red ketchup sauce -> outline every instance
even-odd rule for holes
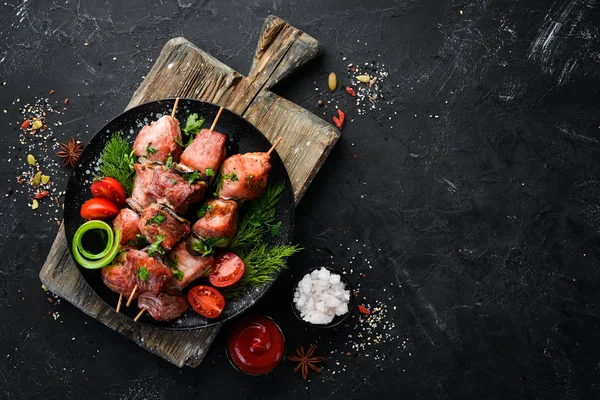
[[[280,362],[283,358],[285,353],[285,341],[281,330],[277,324],[267,317],[259,316],[247,318],[239,322],[229,336],[227,347],[229,358],[234,365],[243,372],[252,375],[263,375],[273,370]]]

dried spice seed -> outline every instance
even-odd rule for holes
[[[79,142],[75,142],[75,140],[72,136],[67,144],[59,143],[61,150],[55,154],[63,159],[63,166],[69,165],[72,167],[74,167],[80,156],[82,152],[82,144]]]
[[[319,107],[320,106],[323,106],[323,102],[320,98],[317,103]]]
[[[42,175],[41,171],[39,171],[33,176],[32,180],[32,184],[33,186],[37,186],[39,185],[41,181],[41,177]]]
[[[67,98],[64,100],[64,104],[67,105],[69,102],[69,98]]]
[[[32,207],[31,205],[32,210],[38,209],[39,205],[38,201],[34,199],[32,202]]]
[[[27,157],[27,161],[29,165],[35,166],[36,165],[36,161],[35,157],[31,154],[30,153]]]
[[[45,198],[48,194],[48,191],[44,190],[45,191],[41,191],[35,194],[35,199],[41,199]]]
[[[35,119],[31,127],[32,130],[36,130],[40,129],[43,125],[42,121],[39,119]]]
[[[334,92],[337,87],[337,77],[335,73],[333,72],[331,72],[328,77],[328,86],[331,92]]]
[[[54,90],[50,90],[49,94],[52,95],[56,92]]]
[[[353,88],[349,87],[346,87],[345,89],[347,93],[351,95],[352,97],[356,97],[356,94]]]
[[[316,364],[321,362],[325,360],[325,358],[320,356],[314,356],[313,354],[316,348],[316,345],[312,345],[306,353],[303,346],[296,350],[296,355],[289,356],[288,359],[292,361],[298,362],[298,365],[295,367],[294,372],[301,370],[302,375],[305,381],[307,380],[309,368],[318,374],[321,370]]]
[[[356,77],[360,82],[365,83],[367,83],[371,81],[371,77],[368,75],[360,75]]]
[[[43,185],[47,184],[50,180],[50,176],[42,175],[41,178],[41,182]]]
[[[21,130],[25,130],[29,128],[31,124],[31,121],[28,119],[23,122],[21,126]]]

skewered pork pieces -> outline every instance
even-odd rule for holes
[[[208,167],[216,174],[225,157],[226,153],[225,143],[227,138],[224,134],[206,129],[202,129],[196,136],[193,141],[183,152],[178,167],[182,172],[189,172],[198,171],[202,179],[206,178],[206,171]]]
[[[193,184],[188,183],[181,176],[169,169],[165,169],[163,166],[146,163],[146,164],[135,164],[136,175],[131,198],[127,199],[129,205],[140,212],[152,204],[157,203],[166,204],[176,212],[182,214],[186,212],[190,204],[198,202],[203,199],[207,187],[206,183],[201,181]]]
[[[173,213],[168,207],[161,205],[153,204],[142,211],[139,226],[141,232],[148,242],[152,244],[160,240],[160,248],[159,252],[169,251],[180,241],[190,234],[190,223],[186,220]]]
[[[115,230],[120,230],[122,235],[120,243],[122,247],[137,247],[138,235],[141,234],[139,227],[139,215],[134,211],[127,208],[122,208],[113,222],[113,226]]]
[[[215,260],[213,256],[194,256],[188,252],[186,242],[182,242],[172,250],[168,256],[169,261],[168,264],[180,270],[183,275],[179,281],[175,276],[166,284],[170,289],[174,289],[180,291],[191,282],[203,276],[207,276],[214,263]]]
[[[162,292],[165,282],[170,279],[173,275],[169,268],[156,259],[150,256],[145,252],[137,250],[130,250],[121,255],[113,265],[107,266],[102,269],[102,278],[104,282],[110,289],[128,298],[137,284],[138,287],[135,293],[134,297],[146,292],[151,292],[157,295]]]
[[[150,292],[146,292],[138,297],[138,308],[147,310],[153,319],[159,321],[168,321],[179,317],[185,312],[189,305],[188,301],[186,296],[171,295],[163,293],[156,295]]]
[[[133,147],[135,155],[149,161],[165,163],[168,159],[170,153],[174,162],[178,161],[181,154],[181,147],[177,142],[181,143],[182,137],[178,120],[169,115],[165,115],[158,120],[153,122],[149,125],[144,126],[135,139]]]
[[[237,154],[226,159],[221,166],[222,184],[219,194],[219,198],[231,200],[252,200],[257,198],[263,193],[266,188],[268,175],[271,168],[270,161],[270,155],[265,152],[257,152],[253,153]]]
[[[235,234],[238,221],[238,206],[236,202],[231,200],[213,199],[206,202],[204,206],[206,210],[205,214],[193,225],[192,230],[195,235],[202,239],[215,238],[227,238],[228,244]]]

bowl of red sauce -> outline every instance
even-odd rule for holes
[[[241,320],[233,329],[229,335],[227,342],[227,355],[229,360],[234,367],[241,372],[253,376],[257,376],[264,375],[274,370],[285,357],[285,338],[280,328],[271,318],[264,316],[253,316]]]

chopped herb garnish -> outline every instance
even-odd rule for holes
[[[166,219],[163,215],[159,214],[147,220],[146,225],[150,225],[152,224],[159,225],[165,221]]]
[[[184,276],[184,272],[178,269],[174,269],[172,272],[174,277],[179,281],[183,281],[182,280]]]
[[[198,171],[193,171],[195,172],[187,174],[183,177],[188,181],[189,184],[194,184],[200,177],[199,178],[199,173]]]
[[[164,239],[164,234],[160,234],[156,236],[156,241],[152,244],[148,253],[149,256],[152,256],[158,253],[159,254],[164,255],[165,252],[163,246],[162,248],[161,244]]]
[[[198,239],[192,239],[192,246],[194,250],[204,256],[210,255],[210,254],[214,253],[214,247],[222,247],[227,245],[229,241],[226,237],[216,237],[218,238]]]
[[[146,267],[142,266],[137,271],[138,276],[142,282],[144,282],[148,280],[150,274]]]
[[[173,178],[170,178],[170,182],[173,184],[176,184],[177,182],[177,180]]]
[[[164,169],[166,170],[170,168],[171,167],[173,162],[173,158],[171,154],[172,153],[169,153],[167,161],[166,161]]]
[[[210,211],[215,207],[208,204],[209,203],[204,203],[197,212],[198,219],[199,218],[201,218],[208,212]]]
[[[253,174],[248,174],[246,178],[246,185],[250,190],[251,186],[251,182],[254,176]]]
[[[233,182],[238,181],[238,177],[235,171],[232,171],[231,173],[223,175],[223,177],[231,182]]]
[[[215,173],[214,174],[214,170],[210,168],[206,168],[205,173],[206,176],[209,177],[213,177]]]
[[[167,261],[168,266],[175,269],[178,268],[178,261],[176,256],[175,258],[169,259]]]
[[[188,137],[188,142],[184,147],[188,146],[192,143],[195,136],[201,129],[204,122],[204,117],[199,117],[197,113],[195,113],[188,116],[186,123],[186,125],[183,130],[184,135]]]
[[[157,151],[158,150],[152,147],[152,142],[149,142],[146,149],[146,154],[155,154]]]
[[[183,147],[184,147],[183,143],[178,138],[174,138],[173,141],[177,144]]]
[[[273,225],[270,225],[270,230],[272,235],[276,235],[279,231],[281,227],[282,223],[282,221],[278,221],[277,224]]]
[[[132,247],[141,247],[146,241],[144,236],[140,234],[137,234],[135,240],[130,240],[128,241],[128,245]]]

